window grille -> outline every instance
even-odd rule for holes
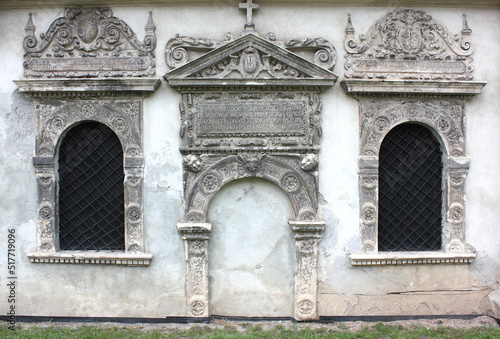
[[[384,139],[381,145],[379,160],[379,204],[378,227],[378,241],[379,251],[427,251],[440,250],[442,243],[442,175],[443,169],[440,145],[429,129],[417,124],[406,123],[394,127]]]
[[[120,141],[114,132],[103,124],[95,122],[86,122],[76,126],[69,131],[62,141],[59,152],[59,226],[60,246],[61,250],[124,250],[124,188],[123,153]]]

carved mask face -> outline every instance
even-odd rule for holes
[[[247,170],[252,172],[257,170],[259,163],[259,159],[257,158],[251,158],[246,161],[245,165],[247,169]]]

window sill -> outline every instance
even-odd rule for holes
[[[434,252],[385,252],[371,253],[358,252],[350,254],[352,266],[370,266],[393,265],[403,265],[426,264],[471,264],[476,256],[474,253],[456,253]]]
[[[73,251],[69,252],[41,253],[28,253],[27,255],[32,263],[47,263],[70,264],[95,264],[114,265],[137,266],[149,266],[153,256],[152,254],[136,253],[112,252],[101,251],[97,252],[85,251]]]

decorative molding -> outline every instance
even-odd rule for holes
[[[388,252],[368,253],[358,252],[350,254],[350,258],[353,266],[376,266],[389,265],[430,264],[468,264],[472,263],[476,255],[472,253],[461,254],[457,253],[431,252],[394,252],[386,253]]]
[[[130,27],[122,20],[113,16],[110,7],[83,7],[81,8],[66,8],[64,16],[53,21],[46,33],[41,33],[39,42],[36,37],[31,12],[25,29],[26,35],[24,42],[24,48],[26,52],[24,59],[25,77],[38,78],[63,78],[128,77],[151,76],[155,74],[155,59],[154,50],[156,45],[155,30],[151,11],[145,28],[146,32],[144,42],[140,42]]]
[[[388,264],[395,260],[395,264],[428,263],[452,263],[471,262],[475,256],[473,248],[465,242],[465,183],[470,161],[466,153],[466,141],[464,129],[465,103],[460,100],[430,99],[423,100],[383,99],[358,98],[360,109],[359,188],[360,196],[360,223],[363,248],[363,255],[352,254],[353,264],[360,265],[364,262],[371,265],[379,264],[383,261]],[[434,132],[440,142],[445,162],[443,174],[443,180],[445,184],[443,188],[443,239],[442,252],[429,253],[427,259],[420,257],[413,258],[410,254],[403,253],[385,254],[385,257],[378,257],[378,166],[380,146],[386,134],[394,127],[404,122],[417,122],[425,125]],[[466,257],[468,261],[459,261]],[[453,259],[456,254],[457,259]]]
[[[206,223],[208,208],[213,197],[225,184],[238,179],[248,177],[257,177],[265,179],[274,183],[282,189],[288,197],[292,205],[296,220],[312,221],[317,219],[318,197],[317,175],[316,171],[305,171],[301,168],[302,162],[300,155],[277,155],[257,153],[239,153],[238,155],[210,154],[202,155],[203,169],[197,172],[185,171],[184,176],[184,188],[186,203],[186,208],[182,223]]]
[[[209,91],[184,94],[179,106],[181,117],[180,135],[182,139],[182,145],[181,152],[186,153],[211,153],[215,151],[226,153],[236,153],[246,151],[317,153],[322,132],[321,125],[321,114],[322,106],[318,92],[296,92],[291,90],[264,92],[260,90],[244,91],[222,90],[218,92]]]
[[[30,255],[30,261],[37,262],[94,263],[135,265],[139,260],[141,265],[148,265],[152,256],[144,254],[143,205],[142,193],[143,189],[142,112],[143,98],[159,86],[160,80],[149,77],[155,74],[155,28],[150,11],[144,42],[140,42],[130,27],[123,21],[113,16],[110,8],[105,7],[66,8],[64,16],[53,21],[46,33],[40,35],[41,41],[37,40],[31,13],[26,28],[24,66],[26,79],[15,81],[20,92],[29,93],[33,98],[37,120],[35,155],[33,159],[37,181],[38,202],[37,233],[37,253]],[[118,137],[123,149],[125,226],[125,252],[109,255],[105,252],[81,254],[59,251],[58,212],[57,148],[66,131],[76,124],[85,121],[96,121],[109,127]]]
[[[113,265],[136,266],[149,266],[153,256],[152,254],[132,253],[123,253],[99,251],[100,252],[76,251],[70,251],[72,252],[42,253],[28,253],[27,255],[31,263],[45,263],[68,264],[92,264]]]
[[[57,96],[66,97],[89,96],[120,96],[129,95],[144,96],[155,91],[161,83],[159,79],[151,78],[106,78],[102,79],[41,79],[19,80],[14,81],[18,87],[20,92],[27,93],[33,96]]]
[[[470,56],[474,49],[470,41],[471,30],[468,26],[465,14],[463,20],[463,28],[460,37],[449,32],[447,28],[422,11],[410,9],[396,9],[373,24],[366,34],[361,34],[357,40],[354,35],[355,31],[349,14],[346,30],[346,37],[344,45],[346,52],[345,77],[349,79],[409,80],[441,80],[462,81],[473,80],[473,68]]]
[[[252,88],[259,90],[269,89],[276,90],[276,85],[285,90],[291,87],[305,89],[318,88],[322,89],[333,85],[337,78],[335,74],[319,65],[323,64],[330,68],[335,64],[328,60],[336,56],[328,49],[331,44],[322,39],[307,40],[300,42],[293,40],[281,44],[276,44],[269,40],[264,39],[253,33],[249,33],[237,39],[230,37],[226,43],[214,43],[206,39],[199,39],[175,36],[167,45],[166,61],[171,66],[176,67],[164,76],[170,85],[183,92],[188,92],[195,87],[199,90],[221,90],[221,84],[227,91],[232,85],[233,89],[248,90]],[[295,54],[286,49],[287,44],[294,50],[299,51],[303,50],[306,55],[311,49],[316,51],[310,61],[300,55]],[[200,56],[189,62],[191,52],[193,48]],[[318,64],[314,63],[315,58]]]
[[[278,47],[274,52],[280,49],[284,49],[320,67],[332,71],[336,63],[336,51],[333,45],[328,40],[321,38],[292,39],[284,41],[279,41],[274,33],[268,33],[264,39],[260,38],[255,32],[250,32],[248,38],[241,37],[236,40],[233,33],[226,33],[222,41],[213,41],[207,38],[198,38],[176,35],[167,42],[165,55],[166,63],[172,70],[188,63],[207,53],[225,46],[239,45],[247,39],[254,42],[260,41],[262,50],[255,46],[257,50],[246,51],[250,46],[243,47],[238,51],[233,51],[228,57],[213,65],[212,72],[209,67],[199,71],[195,76],[202,77],[225,77],[231,71],[242,71],[244,76],[256,77],[262,71],[268,71],[271,77],[291,77],[296,78],[301,76],[300,71],[276,59],[269,58],[264,47],[272,44]],[[245,64],[253,64],[254,69],[249,72],[244,70]],[[250,57],[253,62],[247,62]],[[238,60],[244,60],[240,64]],[[220,71],[224,69],[226,73]],[[255,66],[260,66],[260,69]]]
[[[356,96],[394,95],[395,96],[407,94],[436,96],[441,95],[468,96],[480,94],[487,82],[471,81],[445,81],[441,80],[431,81],[393,80],[383,81],[370,79],[366,80],[361,80],[356,79],[352,80],[343,80],[341,83],[347,93]]]
[[[39,262],[60,262],[87,263],[85,258],[76,260],[71,259],[71,253],[59,257],[59,246],[58,225],[59,219],[57,213],[47,211],[58,211],[58,185],[56,169],[57,157],[57,148],[66,131],[75,124],[82,121],[97,121],[111,128],[118,137],[123,148],[125,181],[124,186],[124,197],[126,217],[124,221],[125,229],[125,251],[124,255],[144,253],[142,202],[143,178],[142,125],[142,98],[94,99],[40,98],[34,98],[34,103],[37,120],[37,126],[35,156],[33,160],[37,181],[38,201],[37,240],[37,253],[50,255],[47,260],[44,256],[32,256]],[[108,263],[109,258],[105,256],[100,257],[98,252],[94,263]],[[95,260],[91,253],[89,259]]]
[[[317,320],[317,249],[325,223],[318,217],[318,155],[322,133],[320,92],[327,87],[332,86],[338,77],[330,71],[335,65],[335,48],[325,39],[291,40],[287,42],[278,42],[272,33],[264,39],[258,36],[249,13],[243,35],[236,39],[231,35],[226,35],[225,40],[220,42],[177,35],[166,44],[166,62],[173,70],[164,76],[168,83],[182,93],[182,100],[179,105],[181,120],[180,135],[182,142],[180,150],[183,155],[185,212],[177,227],[186,244],[188,277],[186,282],[188,315],[195,317],[206,317],[210,315],[209,308],[207,268],[208,258],[207,250],[211,225],[206,218],[211,200],[224,185],[239,178],[255,177],[265,179],[278,185],[288,197],[294,210],[294,220],[289,222],[294,232],[296,245],[296,263],[294,312],[297,320]],[[251,9],[251,1],[241,5]]]

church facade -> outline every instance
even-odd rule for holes
[[[402,2],[373,5],[365,0],[350,6],[341,1],[284,2],[272,1],[230,3],[199,0],[189,4],[173,1],[140,5],[119,0],[104,3],[48,2],[42,7],[34,1],[0,4],[0,28],[6,41],[0,48],[0,155],[1,211],[0,246],[4,246],[0,295],[3,315],[36,317],[167,318],[201,321],[214,316],[289,318],[304,321],[343,316],[443,316],[488,315],[500,319],[500,237],[496,229],[500,200],[500,151],[499,44],[500,7],[492,0],[474,4],[459,0],[443,5]]]

